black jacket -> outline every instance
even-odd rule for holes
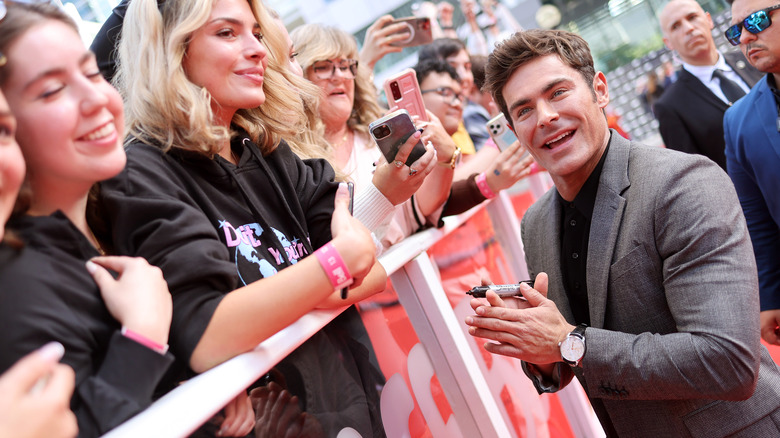
[[[699,79],[684,69],[680,69],[677,80],[661,95],[652,108],[658,121],[660,133],[667,148],[690,153],[695,153],[707,156],[718,164],[725,170],[726,166],[723,124],[723,116],[729,106],[708,89]],[[751,66],[740,52],[724,53],[725,62],[751,87],[764,75]]]
[[[170,354],[163,356],[121,335],[119,323],[108,312],[95,282],[86,269],[85,262],[99,254],[82,233],[62,214],[58,212],[49,217],[23,217],[8,224],[26,241],[24,249],[18,251],[5,246],[0,247],[0,362],[0,371],[4,371],[24,355],[51,341],[58,341],[66,348],[62,362],[75,369],[76,385],[70,405],[77,417],[80,437],[100,436],[149,405],[156,386],[174,359]]]
[[[169,342],[181,369],[185,368],[222,297],[241,286],[271,275],[297,261],[331,240],[330,225],[338,183],[329,164],[323,160],[299,160],[284,142],[264,158],[258,147],[244,134],[239,134],[230,142],[234,153],[240,158],[237,166],[218,156],[211,159],[198,153],[175,148],[164,154],[158,147],[135,141],[127,149],[128,161],[125,170],[112,180],[102,183],[97,213],[110,224],[98,235],[119,253],[144,257],[162,269],[173,298],[173,318]],[[353,339],[366,333],[358,318],[359,335],[339,324],[345,317],[355,323],[356,312],[352,309],[301,346],[279,365],[288,389],[301,399],[301,407],[318,419],[328,435],[348,426],[359,430],[363,436],[372,436],[372,427],[382,424],[366,410],[368,402],[359,368],[367,363],[367,351]]]

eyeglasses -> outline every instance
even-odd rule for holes
[[[730,27],[725,32],[725,37],[734,47],[739,45],[743,27],[752,34],[757,34],[767,29],[772,23],[769,12],[780,9],[780,5],[776,5],[765,9],[757,11],[751,14],[741,22]]]
[[[432,92],[437,93],[445,99],[449,99],[449,103],[453,105],[456,101],[463,102],[465,99],[465,95],[458,93],[450,87],[439,87],[433,89],[421,90],[421,94],[424,94]]]
[[[312,68],[313,73],[321,80],[331,79],[334,75],[337,68],[345,79],[354,79],[356,76],[358,65],[358,61],[353,59],[346,59],[335,62],[328,60],[317,61],[313,63]]]
[[[61,0],[12,0],[16,3],[33,4],[52,3],[62,8],[63,6]],[[6,0],[0,0],[0,23],[4,19],[7,13]],[[0,51],[0,68],[6,65],[8,60],[6,56]]]

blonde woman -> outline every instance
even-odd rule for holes
[[[292,138],[305,128],[301,97],[306,84],[288,71],[286,45],[260,0],[132,0],[123,24],[116,83],[124,97],[130,139],[127,146],[128,165],[118,177],[103,184],[95,214],[107,222],[100,235],[120,253],[143,255],[163,270],[174,300],[170,346],[177,358],[194,372],[201,372],[248,350],[315,307],[343,307],[385,288],[385,271],[375,263],[374,246],[369,232],[348,214],[346,194],[338,188],[332,168],[325,160],[298,160],[283,138]],[[269,377],[293,395],[299,414],[288,418],[290,428],[301,422],[310,430],[321,430],[330,435],[349,427],[368,437],[381,423],[371,403],[374,382],[367,382],[358,371],[366,363],[344,323],[357,317],[351,309],[293,352]],[[355,285],[344,300],[339,291],[352,277]],[[335,260],[338,270],[326,264]]]
[[[418,126],[423,128],[421,139],[430,145],[425,155],[409,166],[403,164],[412,144],[407,144],[392,163],[387,163],[375,143],[369,138],[368,125],[383,115],[377,101],[376,91],[369,79],[369,73],[357,62],[358,52],[354,37],[336,28],[315,24],[307,24],[294,30],[291,34],[305,76],[320,88],[319,118],[324,128],[324,135],[332,147],[335,160],[334,165],[356,183],[356,216],[379,237],[384,246],[389,246],[421,228],[438,223],[442,205],[448,196],[452,180],[455,145],[434,117],[432,123],[418,122]]]

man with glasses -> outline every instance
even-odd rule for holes
[[[760,317],[761,332],[763,339],[769,343],[779,345],[780,305],[780,95],[777,88],[780,83],[780,0],[734,0],[732,7],[732,25],[724,34],[731,44],[738,45],[751,64],[761,71],[767,73],[747,95],[727,111],[724,118],[725,148],[728,172],[736,188],[748,225],[758,269],[761,312]]]
[[[465,98],[462,94],[460,79],[455,69],[443,60],[435,59],[430,59],[422,62],[414,67],[425,107],[439,119],[448,135],[453,135],[457,130],[462,117]]]
[[[762,74],[749,65],[738,51],[731,53],[719,53],[711,32],[714,26],[710,15],[694,0],[671,0],[663,9],[659,17],[665,44],[669,49],[674,50],[682,61],[682,68],[678,75],[678,80],[668,87],[654,105],[654,113],[659,123],[660,133],[667,148],[704,155],[726,169],[722,124],[723,115],[730,105],[749,91],[751,86],[761,78]]]

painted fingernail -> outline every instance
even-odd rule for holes
[[[93,262],[90,260],[88,260],[85,264],[86,268],[90,274],[94,274],[97,270],[97,265]]]
[[[38,350],[40,356],[47,360],[58,361],[64,356],[65,351],[64,347],[61,343],[54,341],[46,344]]]

